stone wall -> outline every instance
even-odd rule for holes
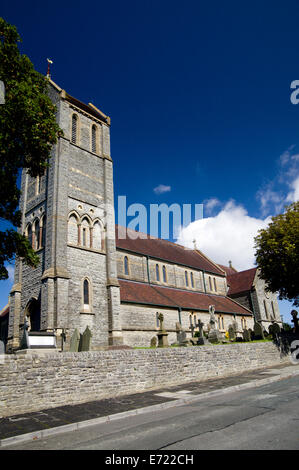
[[[140,350],[119,350],[75,353],[52,353],[25,355],[18,354],[5,356],[5,360],[0,365],[0,417],[24,413],[43,409],[129,394],[176,384],[204,380],[215,377],[223,377],[288,361],[288,358],[280,359],[280,354],[271,342],[265,343],[253,343],[195,347]]]

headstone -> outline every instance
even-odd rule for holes
[[[269,326],[269,334],[271,334],[273,338],[274,336],[279,334],[281,330],[278,324],[274,322]]]
[[[168,334],[164,329],[163,320],[164,322],[164,317],[162,313],[161,312],[158,316],[158,319],[160,323],[160,329],[158,333],[157,332],[158,340],[158,348],[164,347],[168,347],[169,346],[168,341]]]
[[[90,350],[90,346],[92,335],[92,334],[88,326],[86,326],[86,328],[82,336],[82,340],[81,351],[88,351]]]
[[[251,341],[251,335],[249,330],[248,329],[244,329],[243,332],[243,339],[246,343],[247,342]]]
[[[209,307],[210,319],[209,324],[211,329],[216,329],[217,324],[215,314],[215,307],[214,305],[210,305]]]
[[[210,327],[208,336],[208,340],[212,343],[216,343],[221,342],[221,338],[222,336],[218,329],[217,328],[217,324],[215,314],[215,309],[214,305],[210,305],[209,308],[210,318],[209,325]]]
[[[228,329],[229,339],[231,341],[235,341],[236,339],[236,331],[233,325],[229,325]]]
[[[76,328],[73,333],[70,340],[70,352],[77,352],[79,351],[80,335],[80,334],[77,328]]]
[[[260,323],[256,322],[254,324],[254,338],[257,339],[264,339],[264,335],[262,325]]]
[[[157,347],[157,338],[155,335],[153,338],[152,336],[150,343],[150,347]]]
[[[198,328],[198,334],[199,332],[197,343],[199,345],[209,344],[209,342],[207,338],[206,339],[203,333],[203,328],[204,324],[199,318],[198,320],[197,326]]]
[[[186,337],[186,333],[183,329],[181,323],[177,322],[176,324],[176,328],[177,342],[179,345],[180,346],[186,346],[188,345],[188,341]]]

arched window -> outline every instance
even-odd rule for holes
[[[71,142],[73,143],[77,143],[78,131],[78,116],[75,114],[73,114],[72,117],[72,121],[71,138]]]
[[[164,264],[162,269],[163,275],[163,282],[166,283],[167,281],[167,279],[166,268]]]
[[[45,215],[43,216],[42,216],[40,224],[40,247],[45,247],[46,241],[46,215]]]
[[[190,275],[191,281],[191,285],[193,289],[194,287],[194,279],[193,272],[191,272]]]
[[[124,258],[124,273],[125,275],[129,275],[129,269],[128,262],[128,258],[126,255]]]
[[[32,228],[31,224],[28,224],[27,229],[27,237],[31,246],[32,246],[33,241],[32,232]]]
[[[78,245],[79,243],[79,239],[78,234],[79,236],[79,231],[78,226],[79,228],[78,222],[78,218],[73,214],[72,213],[69,217],[68,224],[68,243],[75,245]],[[43,224],[44,226],[44,221]]]
[[[159,266],[160,265],[156,264],[156,279],[159,283],[160,279],[160,275]]]
[[[187,271],[185,271],[185,284],[187,288],[189,286],[188,275]]]
[[[209,286],[211,292],[212,290],[212,283],[210,275],[209,277]]]
[[[81,226],[82,230],[82,234],[81,245],[84,247],[90,248],[91,244],[90,228],[90,224],[87,218],[83,218]]]
[[[36,220],[34,226],[34,232],[33,239],[34,249],[37,250],[40,248],[41,248],[40,231],[40,224],[39,220]]]
[[[84,305],[88,305],[89,307],[90,300],[89,285],[89,281],[86,279],[85,278],[83,285],[83,295]]]
[[[98,250],[102,250],[103,249],[102,236],[102,229],[100,223],[97,221],[93,224],[92,247]]]
[[[91,136],[91,144],[92,152],[96,153],[97,147],[97,128],[95,124],[92,125]]]
[[[217,291],[217,287],[216,280],[217,279],[213,278],[214,282],[214,287],[215,293]]]
[[[222,315],[221,314],[218,318],[218,326],[219,330],[224,330],[224,319]]]

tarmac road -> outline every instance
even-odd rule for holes
[[[253,388],[224,393],[219,396],[201,397],[195,402],[181,406],[176,406],[147,413],[115,420],[108,423],[101,423],[78,430],[59,434],[36,440],[7,446],[3,450],[15,450],[19,449],[34,450],[153,450],[158,451],[185,450],[299,450],[299,375]]]

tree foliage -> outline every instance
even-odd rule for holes
[[[292,301],[294,305],[299,305],[299,205],[298,201],[286,207],[285,213],[272,217],[272,221],[266,229],[260,230],[258,235],[255,239],[256,257],[256,262],[260,269],[260,277],[265,280],[268,285],[268,289],[273,292],[278,292],[279,298]]]
[[[47,93],[48,82],[46,78],[34,69],[33,65],[27,56],[20,53],[18,44],[21,40],[16,27],[7,23],[4,19],[0,17],[0,78],[5,84],[5,103],[0,105],[0,217],[15,227],[21,227],[21,215],[18,208],[20,193],[18,186],[18,177],[22,168],[26,169],[31,176],[35,177],[43,174],[47,166],[51,148],[57,141],[57,136],[62,133],[56,122],[55,115],[56,110]],[[15,254],[21,257],[31,266],[37,266],[39,259],[20,229],[18,232],[12,228],[5,231],[0,232],[0,279],[5,279],[9,276],[4,264],[12,260]]]

